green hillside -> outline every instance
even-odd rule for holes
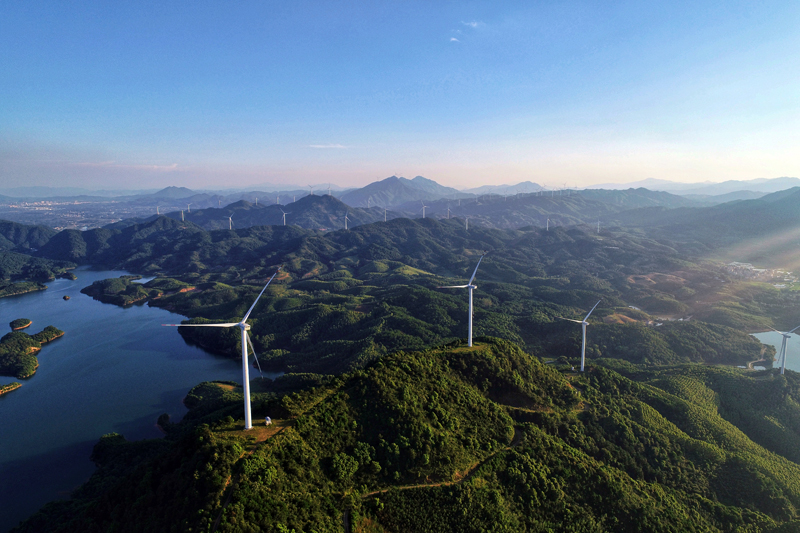
[[[800,382],[794,373],[782,377],[772,372],[753,373],[692,365],[652,370],[626,363],[591,367],[586,375],[576,376],[545,365],[507,342],[483,338],[472,350],[459,343],[423,351],[393,353],[359,371],[292,393],[279,393],[281,379],[253,396],[256,419],[269,414],[276,424],[244,433],[234,417],[241,412],[241,394],[232,385],[207,383],[196,387],[186,400],[192,409],[180,425],[164,423],[169,435],[163,440],[128,442],[118,435],[106,435],[97,445],[92,458],[100,465],[93,478],[67,501],[51,503],[15,531],[387,531],[719,531],[762,532],[793,531],[800,525],[800,466],[758,427],[771,424],[792,439],[800,438],[795,421],[800,413]],[[749,403],[768,391],[773,412]]]

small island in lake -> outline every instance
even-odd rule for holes
[[[21,387],[21,384],[18,382],[12,382],[12,383],[0,386],[0,397],[4,394],[8,393]]]
[[[36,353],[41,350],[42,345],[52,341],[64,335],[63,331],[51,325],[46,327],[41,332],[31,335],[21,331],[13,331],[0,338],[0,375],[11,376],[21,379],[27,379],[35,373],[39,365]]]
[[[10,326],[13,331],[24,329],[28,327],[32,324],[32,320],[25,318],[19,318],[10,322]]]

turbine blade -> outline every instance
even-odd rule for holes
[[[583,324],[583,322],[578,320],[570,319],[562,317],[556,317],[556,318],[568,321],[574,322],[579,324]]]
[[[221,323],[219,324],[162,324],[162,326],[175,327],[231,327],[239,325],[239,323]]]
[[[482,255],[481,255],[474,271],[468,283],[468,285],[471,285],[475,277],[479,266],[485,254],[484,254]]]
[[[597,306],[603,300],[599,300],[586,316],[584,319],[584,321],[586,321]]]
[[[771,327],[768,328],[771,329],[771,330],[782,334],[783,333]]]
[[[798,329],[799,327],[800,329],[800,325],[798,325],[798,326],[787,332],[787,334],[791,333]]]
[[[440,286],[436,287],[437,289],[446,288],[467,288],[470,286],[468,285],[462,285],[458,286]]]
[[[246,331],[245,332],[245,337],[248,344],[253,353],[258,368],[262,379],[263,379],[263,373],[259,363],[257,355],[253,344]]]
[[[274,278],[280,270],[280,266],[273,275],[268,281],[248,311],[244,317],[241,322],[242,323],[246,322],[247,319],[257,303],[263,293]]]

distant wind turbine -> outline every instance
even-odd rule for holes
[[[800,326],[798,326],[787,332],[781,332],[773,328],[769,328],[779,333],[783,336],[783,338],[780,353],[778,359],[781,363],[781,375],[783,375],[785,370],[786,356],[786,349],[787,341],[791,336],[790,334],[797,330]]]
[[[276,197],[276,204],[279,205],[280,205],[279,196],[278,194]]]
[[[255,201],[255,205],[258,205],[258,199],[256,196]]]
[[[349,229],[348,228],[348,224],[349,219],[347,215],[348,215],[347,211],[346,214],[344,218],[345,224],[345,230]]]
[[[599,235],[600,231],[600,222],[598,219],[597,224],[597,232]]]
[[[549,231],[549,226],[550,220],[551,219],[547,218],[546,223],[546,231]]]
[[[427,206],[423,203],[425,202],[421,200],[422,208],[422,217],[424,220],[425,216],[425,209],[429,206]]]
[[[467,285],[453,286],[440,286],[439,289],[446,288],[467,288],[469,292],[468,331],[468,346],[472,348],[473,316],[473,290],[478,287],[472,284],[477,272],[477,271],[482,259],[486,254],[486,252],[481,255],[474,271]]]
[[[465,230],[468,230],[468,219],[469,221],[468,217],[465,217]]]
[[[328,189],[328,196],[329,196],[333,195],[331,193],[331,185],[329,182]]]
[[[232,230],[232,216],[233,215],[229,216],[229,230]]]
[[[313,192],[313,187],[312,185],[308,185],[308,186],[310,189],[310,195],[311,195],[315,194]]]
[[[284,212],[281,208],[281,211],[283,215],[283,226],[287,225],[286,224],[286,215],[291,213]]]
[[[190,210],[191,203],[188,203],[187,206],[187,211],[188,213],[192,212]]]
[[[182,222],[185,221],[184,216],[184,212],[185,211],[181,210],[181,218]]]
[[[157,215],[160,215],[159,208],[159,206],[157,206]]]
[[[597,306],[603,300],[599,300],[582,321],[575,320],[562,317],[557,317],[557,318],[581,324],[582,326],[582,337],[581,360],[581,364],[580,371],[583,372],[584,370],[585,359],[586,337],[586,327],[589,323],[587,321],[589,317]]]
[[[388,221],[387,220],[387,209],[385,206],[384,211],[384,222]]]
[[[241,343],[243,374],[243,386],[245,419],[245,430],[252,429],[251,409],[249,379],[248,356],[248,343],[253,352],[260,371],[260,367],[254,347],[247,333],[251,326],[246,322],[261,296],[274,278],[280,270],[279,268],[268,281],[246,314],[240,322],[236,323],[202,324],[162,324],[162,326],[173,327],[220,327],[224,328],[233,327],[239,327],[241,331]]]
[[[447,211],[447,218],[449,221],[450,217],[450,209],[448,206]]]

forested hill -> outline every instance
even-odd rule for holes
[[[456,221],[398,219],[325,234],[290,227],[274,226],[208,231],[163,217],[155,222],[114,231],[100,230],[72,234],[76,237],[106,237],[73,243],[85,261],[160,277],[144,285],[117,282],[101,284],[87,291],[103,301],[126,303],[145,300],[196,319],[228,320],[243,316],[262,284],[283,264],[283,270],[253,314],[252,338],[263,363],[270,368],[339,374],[397,349],[416,349],[466,336],[467,300],[465,291],[435,287],[465,283],[482,253],[489,250],[476,279],[475,332],[510,339],[541,356],[575,356],[579,353],[580,329],[556,317],[579,317],[601,299],[594,316],[586,354],[591,358],[605,356],[659,364],[695,361],[741,364],[761,359],[761,345],[741,330],[786,326],[799,303],[789,297],[777,308],[774,292],[733,284],[715,266],[690,262],[670,245],[623,232],[598,234],[579,229],[466,230]],[[180,329],[187,339],[224,354],[234,350],[235,338],[197,328]],[[59,243],[63,232],[41,251],[76,256],[50,244]],[[694,319],[659,325],[661,316],[680,318],[692,315]]]
[[[763,196],[759,199],[734,202],[703,208],[681,208],[675,209],[653,208],[623,212],[612,218],[615,222],[626,226],[639,228],[656,238],[668,238],[673,241],[700,244],[731,260],[754,262],[764,266],[793,269],[800,268],[800,259],[795,251],[798,231],[800,227],[800,187]]]
[[[391,354],[363,369],[329,380],[306,376],[286,376],[254,393],[254,419],[272,416],[273,426],[242,432],[240,388],[227,383],[206,383],[194,388],[185,401],[191,410],[178,426],[161,417],[168,437],[152,441],[127,442],[120,434],[105,435],[95,447],[92,459],[100,466],[89,482],[74,493],[72,500],[53,502],[18,528],[16,532],[265,531],[470,533],[484,531],[732,532],[773,533],[797,531],[800,526],[800,472],[797,451],[800,440],[800,377],[769,371],[749,374],[736,370],[688,365],[653,370],[632,365],[592,366],[583,376],[570,373],[568,367],[548,367],[507,342],[481,338],[473,349],[458,343],[422,351]]]

